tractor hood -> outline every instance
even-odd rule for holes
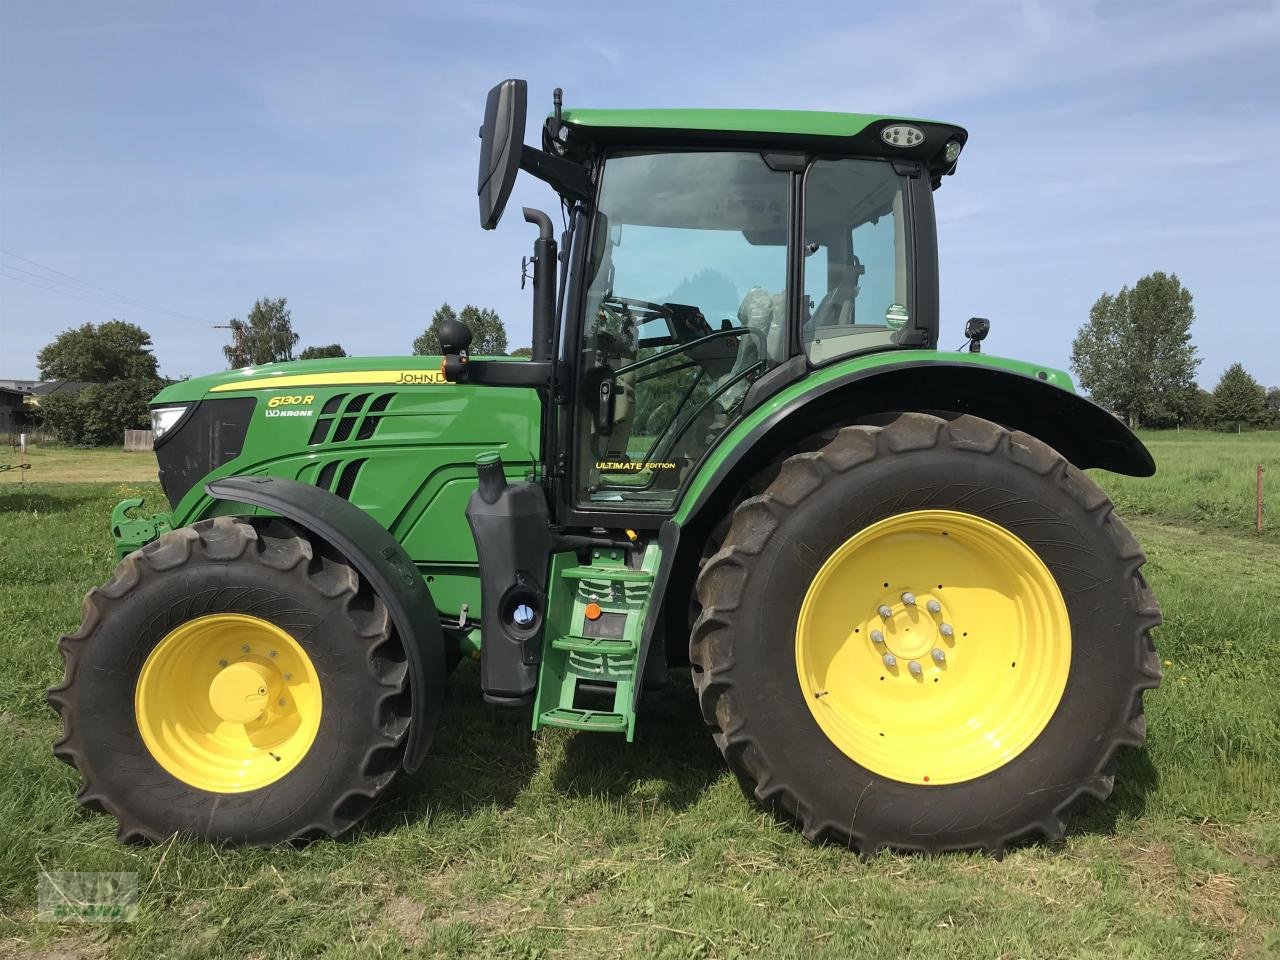
[[[342,385],[400,385],[445,383],[440,370],[441,358],[429,356],[396,357],[349,357],[275,363],[220,372],[178,382],[167,386],[152,401],[152,406],[190,403],[207,397],[254,391]]]

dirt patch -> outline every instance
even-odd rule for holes
[[[1239,882],[1228,874],[1201,871],[1184,878],[1176,865],[1170,845],[1162,842],[1152,842],[1147,844],[1129,843],[1123,857],[1134,869],[1134,875],[1150,903],[1163,913],[1170,916],[1185,916],[1189,906],[1192,919],[1201,923],[1226,929],[1238,936],[1242,934],[1250,916],[1235,898]]]
[[[383,907],[383,916],[394,929],[405,944],[412,948],[419,946],[423,939],[423,930],[422,921],[426,911],[426,906],[407,897],[397,895],[392,897]]]
[[[1233,859],[1245,867],[1261,871],[1270,871],[1280,869],[1280,859],[1263,854],[1251,848],[1249,840],[1241,835],[1238,831],[1226,826],[1205,823],[1193,825],[1190,830],[1200,839]]]
[[[24,958],[24,960],[100,960],[108,955],[106,944],[90,941],[83,941],[67,938],[58,940],[45,948],[34,950],[27,944],[20,944],[16,941],[0,942],[0,958]]]

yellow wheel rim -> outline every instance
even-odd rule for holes
[[[244,614],[224,613],[202,616],[172,629],[155,647],[143,665],[135,690],[135,715],[142,739],[155,760],[170,774],[190,786],[216,793],[240,793],[264,787],[283,778],[304,758],[316,738],[321,715],[320,680],[309,656],[289,633],[268,621]]]
[[[834,745],[856,763],[881,776],[906,783],[942,785],[969,781],[1002,767],[1023,752],[1045,728],[1061,700],[1071,665],[1071,630],[1061,590],[1043,561],[1017,536],[997,524],[969,514],[943,510],[921,510],[886,518],[855,534],[829,557],[809,587],[799,615],[795,651],[800,686],[815,720]]]

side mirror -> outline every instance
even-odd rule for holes
[[[527,109],[527,85],[525,80],[507,79],[493,87],[488,94],[483,125],[480,131],[481,143],[478,182],[478,196],[481,226],[485,229],[494,229],[501,218],[510,195],[521,162]]]
[[[980,342],[986,338],[990,330],[990,322],[987,318],[973,317],[966,322],[964,334],[969,341],[969,351],[976,353],[981,351]]]

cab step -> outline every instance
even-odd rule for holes
[[[566,636],[557,638],[552,641],[552,649],[583,653],[599,653],[613,655],[634,654],[637,645],[632,641],[627,639],[618,640],[595,637]]]
[[[557,554],[552,560],[548,617],[533,714],[533,729],[551,726],[590,732],[622,732],[629,742],[634,736],[634,695],[640,672],[639,653],[645,617],[651,603],[655,573],[660,555],[656,543],[647,548],[638,567],[627,565],[624,550],[595,551],[591,563],[581,563],[573,553]]]
[[[546,726],[554,726],[593,732],[626,732],[629,724],[628,716],[620,713],[568,708],[556,708],[541,714],[540,724]]]

